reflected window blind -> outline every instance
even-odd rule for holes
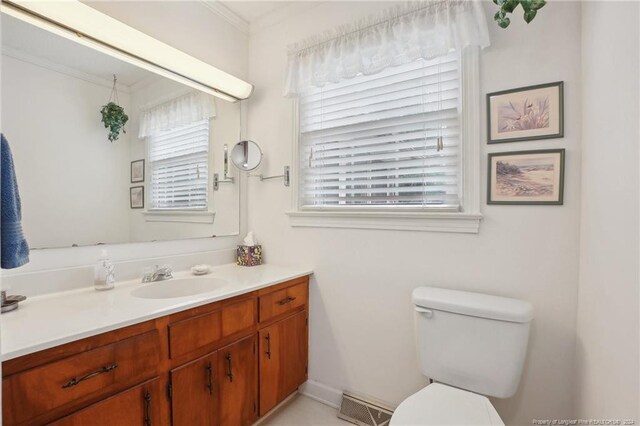
[[[151,209],[156,210],[187,210],[208,209],[208,158],[209,136],[209,120],[205,119],[182,127],[160,132],[148,138],[149,146]]]
[[[300,203],[302,208],[384,207],[399,206],[458,210],[460,206],[460,60],[458,54],[453,53],[433,60],[421,60],[398,66],[370,76],[361,75],[351,79],[307,91],[299,98],[300,160]]]

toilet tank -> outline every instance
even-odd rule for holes
[[[422,373],[435,381],[488,396],[508,398],[516,392],[520,379],[527,349],[530,325],[533,315],[532,305],[526,301],[482,294],[431,287],[420,287],[413,290],[412,298],[415,308],[415,327],[418,356]]]

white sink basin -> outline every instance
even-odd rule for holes
[[[135,297],[150,299],[163,299],[183,297],[205,293],[224,288],[228,285],[227,281],[223,279],[212,277],[202,277],[198,278],[176,278],[164,281],[148,283],[132,291],[131,295]]]

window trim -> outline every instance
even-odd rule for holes
[[[439,211],[431,206],[428,210],[395,208],[391,211],[387,211],[383,208],[347,209],[324,208],[320,209],[305,209],[300,207],[299,182],[300,169],[299,154],[299,146],[300,140],[298,99],[292,101],[293,115],[293,129],[292,205],[291,210],[287,212],[292,227],[346,228],[361,229],[404,230],[461,233],[478,233],[482,215],[480,211],[480,113],[481,103],[479,73],[479,47],[471,46],[464,49],[461,62],[462,139],[461,164],[461,209],[457,211]]]

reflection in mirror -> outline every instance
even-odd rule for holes
[[[31,247],[36,248],[115,243],[137,242],[231,235],[239,233],[239,185],[227,185],[219,191],[213,192],[212,177],[215,170],[222,170],[223,164],[222,147],[238,137],[240,125],[240,104],[226,102],[129,64],[6,15],[2,14],[2,131],[11,145],[21,197],[24,232]],[[100,110],[111,100],[123,109],[129,120],[111,143]],[[116,96],[112,96],[113,74],[117,75]]]
[[[263,154],[258,144],[250,140],[245,140],[237,143],[233,148],[231,152],[231,157],[233,164],[241,170],[246,171],[250,171],[256,169],[260,164],[262,160]]]

